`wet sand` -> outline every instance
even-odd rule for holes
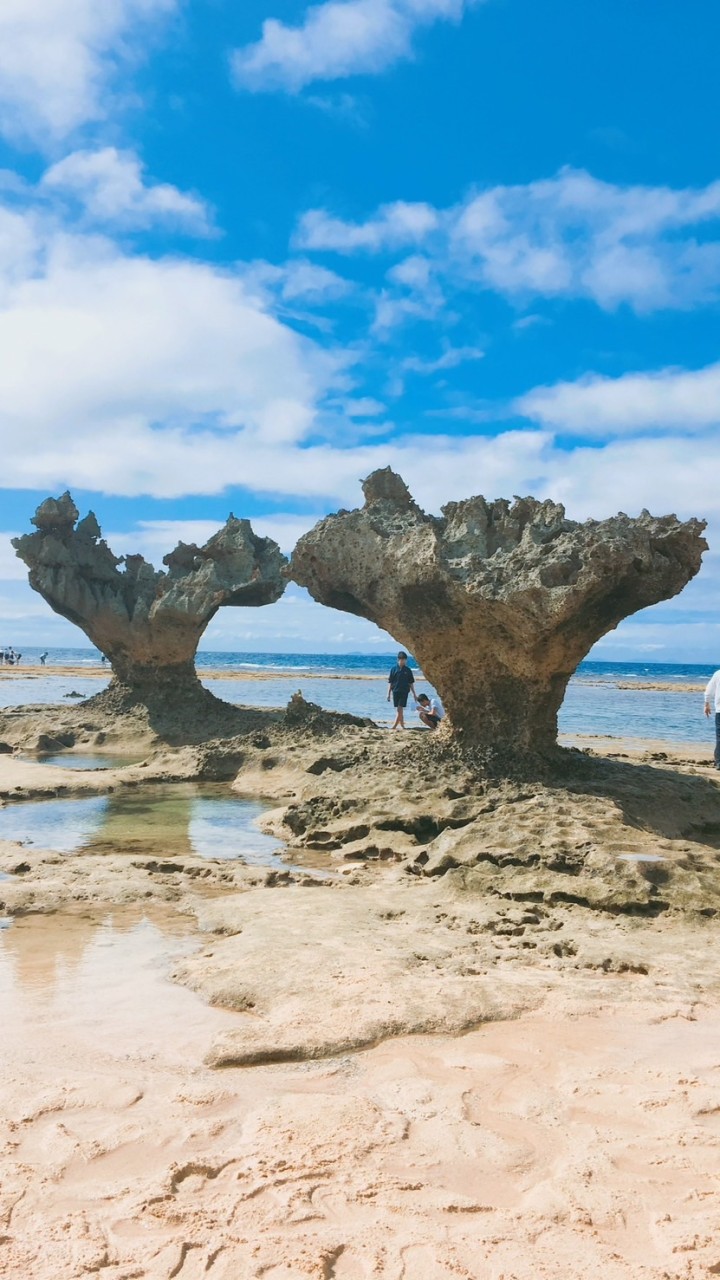
[[[712,808],[700,812],[699,799],[717,794],[707,750],[635,741],[591,740],[631,789],[611,801],[596,781],[576,794],[538,785],[504,788],[429,792],[427,779],[395,796],[390,825],[383,788],[421,741],[421,734],[359,736],[388,760],[362,772],[350,730],[329,742],[245,744],[236,789],[277,796],[266,830],[285,835],[290,869],[282,874],[167,848],[67,855],[7,843],[0,848],[4,898],[15,919],[0,931],[0,991],[4,1020],[0,1049],[0,1274],[12,1280],[175,1280],[597,1280],[699,1280],[720,1272],[720,963],[714,905],[705,910],[718,856]],[[0,757],[2,796],[85,795],[196,776],[199,756],[189,750],[102,774]],[[335,867],[331,882],[298,871],[301,857]],[[433,840],[423,834],[426,809],[446,828]],[[478,848],[496,860],[477,863]]]
[[[366,1052],[317,1063],[212,1071],[201,1060],[213,1034],[241,1016],[212,1008],[166,978],[170,962],[188,949],[187,933],[173,915],[131,908],[100,918],[90,913],[20,921],[0,944],[0,977],[5,1023],[0,1052],[3,1092],[0,1268],[7,1277],[65,1280],[98,1274],[107,1279],[322,1280],[444,1280],[596,1280],[698,1280],[720,1271],[718,1152],[720,1144],[720,1011],[701,1001],[659,1000],[641,976],[617,976],[554,992],[539,1010],[511,1022],[491,1023],[462,1037],[422,1036],[392,1040]]]
[[[296,681],[302,679],[379,681],[387,684],[386,675],[367,673],[335,673],[299,668],[291,670],[276,668],[260,671],[235,668],[205,666],[198,663],[197,670],[203,680],[248,681],[252,682],[274,680]],[[41,679],[56,678],[61,679],[80,678],[110,680],[111,668],[98,663],[93,665],[40,667],[0,666],[0,679]],[[424,680],[422,673],[416,672],[416,679]]]
[[[629,736],[616,736],[596,734],[561,734],[558,741],[564,746],[591,750],[613,759],[632,759],[683,765],[695,765],[711,767],[713,763],[714,740],[709,738],[707,743],[667,741],[662,739],[636,738]]]
[[[580,675],[573,678],[576,683],[592,686],[610,686],[622,690],[634,690],[702,694],[706,688],[707,682],[686,682],[669,679],[664,680],[656,678],[652,680],[638,679],[629,679],[612,681],[608,680],[603,681]]]

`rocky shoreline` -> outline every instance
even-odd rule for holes
[[[269,870],[168,852],[167,864],[129,858],[120,850],[101,859],[0,846],[0,904],[6,915],[55,911],[79,902],[114,905],[148,901],[173,903],[215,936],[211,956],[193,958],[179,976],[217,1005],[256,1011],[252,1024],[244,1024],[232,1061],[322,1056],[409,1032],[464,1029],[493,1015],[477,975],[489,975],[501,956],[522,968],[603,966],[612,973],[646,962],[626,959],[627,940],[641,950],[654,922],[712,931],[720,908],[719,875],[720,789],[711,770],[667,752],[646,752],[649,761],[613,760],[585,751],[561,750],[540,770],[534,760],[523,777],[498,777],[444,734],[390,735],[357,718],[325,712],[295,695],[285,713],[233,710],[244,730],[228,738],[169,744],[158,739],[140,713],[103,724],[88,702],[82,707],[15,709],[0,716],[0,735],[10,749],[0,759],[0,802],[16,804],[44,797],[75,796],[194,780],[224,782],[242,795],[259,797],[272,806],[261,825],[284,843],[287,869]],[[349,970],[333,959],[334,981],[308,984],[292,946],[303,949],[314,936],[343,949],[347,933],[356,933],[361,952],[378,958],[351,1008],[352,1032],[343,1019]],[[66,751],[148,751],[141,763],[99,771],[67,769],[18,758],[38,746]],[[438,957],[417,961],[425,936],[443,934]],[[318,859],[332,874],[319,881],[311,872]],[[390,1013],[381,1019],[375,995],[380,988]],[[283,1006],[289,1000],[298,1011],[292,1026]],[[178,735],[203,739],[198,724]]]
[[[178,717],[171,744],[141,709],[105,719],[102,705],[14,708],[0,715],[0,803],[6,805],[208,780],[271,805],[261,824],[286,846],[277,868],[196,856],[189,845],[152,858],[121,849],[63,855],[24,844],[0,843],[0,910],[21,933],[34,918],[71,935],[78,913],[111,922],[165,914],[192,939],[192,949],[165,962],[178,991],[197,992],[199,1032],[181,1066],[171,1056],[174,1031],[150,1064],[141,1045],[122,1056],[122,1016],[118,1011],[117,1058],[98,1042],[74,1065],[62,1023],[2,1059],[8,1117],[3,1134],[7,1272],[70,1280],[100,1267],[109,1280],[142,1277],[389,1277],[477,1276],[477,1258],[503,1258],[508,1276],[555,1277],[568,1250],[586,1275],[699,1277],[718,1261],[712,1224],[717,1198],[689,1203],[679,1142],[693,1142],[700,1186],[713,1154],[710,1045],[720,1038],[720,963],[716,941],[720,903],[720,791],[715,773],[691,754],[653,743],[635,760],[566,749],[508,779],[442,734],[392,734],[294,698],[284,713],[233,709],[236,733],[216,739]],[[83,771],[24,759],[39,743],[72,754],[133,752],[146,758],[121,768]],[[622,1124],[629,1125],[650,1198],[640,1211],[622,1164]],[[617,1223],[638,1211],[653,1239],[642,1260]],[[550,1182],[545,1151],[559,1114],[567,1127]],[[619,1112],[589,1124],[578,1117],[609,1105],[602,1092],[621,1099]],[[664,1123],[649,1129],[629,1117],[660,1104]],[[655,1183],[644,1168],[661,1148],[666,1173]],[[549,1245],[541,1258],[529,1246],[528,1231],[544,1233]],[[80,1203],[71,1197],[81,1167],[88,1168]],[[46,1225],[41,1258],[36,1242],[38,1214]],[[652,1046],[662,1056],[653,1072],[646,1058]],[[679,1063],[691,1085],[676,1092]],[[529,1107],[535,1139],[526,1152]],[[537,1064],[517,1075],[517,1057]],[[689,1027],[705,1028],[687,1049]]]

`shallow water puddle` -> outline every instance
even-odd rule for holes
[[[658,863],[665,862],[666,858],[659,854],[641,853],[628,853],[618,855],[618,860],[633,863]]]
[[[124,787],[108,795],[11,803],[0,810],[0,839],[17,841],[59,853],[126,854],[167,858],[194,856],[223,860],[238,859],[251,865],[283,866],[279,856],[284,847],[282,842],[261,832],[255,823],[268,806],[236,796],[222,785],[183,783],[166,786]]]
[[[0,1039],[0,1061],[7,1055],[16,1070],[26,1055],[34,1062],[45,1057],[87,1049],[96,1061],[125,1058],[130,1054],[152,1059],[183,1062],[188,1053],[199,1059],[213,1035],[234,1025],[235,1014],[211,1008],[193,993],[169,980],[173,964],[201,944],[186,920],[167,910],[134,906],[99,912],[85,909],[16,918],[12,928],[0,932],[0,1005],[3,1010],[3,1035]]]
[[[21,757],[30,762],[85,771],[99,771],[116,768],[122,768],[134,764],[140,763],[143,757],[138,755],[102,754],[79,754],[68,752],[61,752],[53,754],[26,756]]]

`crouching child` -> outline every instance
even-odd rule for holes
[[[444,717],[446,713],[439,697],[436,693],[431,699],[427,694],[423,693],[417,696],[417,702],[420,719],[429,729],[436,729]]]

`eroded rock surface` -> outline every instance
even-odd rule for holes
[[[116,557],[101,536],[101,530],[92,511],[82,521],[69,492],[58,499],[49,498],[39,506],[32,521],[37,531],[12,540],[17,554],[29,568],[29,582],[56,612],[80,627],[113,666],[114,684],[142,701],[175,700],[202,691],[194,669],[194,657],[202,634],[220,606],[261,606],[280,598],[285,585],[282,573],[285,561],[275,541],[254,535],[249,521],[233,517],[201,547],[182,543],[162,559],[167,571],[157,571],[140,555]]]
[[[388,468],[374,473],[364,482],[365,507],[325,518],[299,541],[292,558],[291,576],[321,603],[370,619],[411,650],[444,699],[452,724],[464,740],[498,754],[550,753],[556,745],[558,712],[570,676],[595,642],[631,613],[677,594],[698,571],[706,545],[703,521],[643,513],[635,519],[622,514],[603,521],[572,522],[560,504],[528,498],[488,502],[482,495],[444,506],[442,517],[427,516],[416,504],[401,477]]]

